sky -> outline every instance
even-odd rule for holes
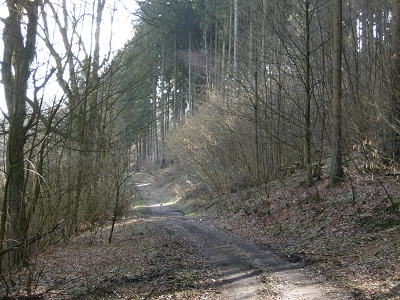
[[[103,38],[101,42],[101,50],[108,52],[111,32],[112,32],[112,38],[111,51],[113,53],[122,48],[125,44],[133,35],[132,21],[134,17],[133,14],[137,9],[137,4],[135,0],[106,0],[106,5],[103,14],[103,18],[104,22],[101,29]],[[5,103],[3,86],[0,80],[0,108],[6,112],[6,107]],[[37,60],[45,60],[47,56],[42,53],[46,50],[44,44],[40,44],[40,39],[38,39],[38,47],[37,52],[42,51],[41,55],[37,55]],[[0,18],[8,17],[7,16],[6,0],[0,0]],[[0,61],[2,60],[3,54],[3,42],[2,38],[3,30],[3,22],[0,22]],[[90,39],[90,25],[83,28],[85,28],[84,32],[86,36],[84,39]],[[54,80],[49,82],[49,85],[55,85],[50,90],[54,90],[54,94],[57,93],[58,85]],[[115,7],[115,12],[113,25],[111,28],[111,14]],[[79,0],[67,0],[67,4],[71,4],[75,1],[81,1]],[[46,88],[46,95],[49,95],[49,88]],[[89,31],[85,29],[89,27]],[[57,1],[53,1],[54,4]]]

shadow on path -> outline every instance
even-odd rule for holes
[[[307,275],[300,265],[287,262],[270,251],[263,250],[251,243],[207,224],[203,221],[185,217],[180,213],[179,206],[174,202],[177,196],[170,186],[160,186],[151,175],[144,173],[137,173],[132,175],[137,188],[143,200],[143,204],[140,208],[145,218],[151,218],[155,222],[166,229],[170,234],[179,236],[191,246],[205,256],[211,265],[218,270],[220,276],[215,284],[223,290],[218,299],[316,299],[321,300],[350,299],[350,297],[344,294],[336,288]],[[266,285],[261,282],[261,273],[272,278],[273,285]],[[268,297],[261,293],[263,289],[277,290]]]

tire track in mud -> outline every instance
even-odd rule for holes
[[[144,218],[151,218],[173,235],[177,235],[207,258],[211,265],[221,274],[216,284],[221,293],[217,299],[262,299],[333,300],[352,299],[336,288],[320,281],[309,274],[297,264],[290,263],[271,252],[263,250],[249,242],[211,226],[202,221],[184,217],[175,204],[168,203],[167,201],[174,198],[174,194],[169,187],[159,186],[151,175],[144,173],[137,173],[132,176],[144,203],[142,210]]]

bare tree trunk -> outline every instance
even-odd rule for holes
[[[189,33],[188,37],[189,41],[188,50],[188,73],[189,71],[188,78],[188,99],[189,111],[189,115],[193,115],[194,113],[193,109],[194,109],[192,90],[192,31],[190,27],[189,28]]]
[[[225,96],[225,91],[226,85],[225,80],[227,71],[226,70],[226,65],[230,65],[226,63],[226,47],[227,41],[226,34],[227,36],[227,31],[226,26],[227,28],[226,20],[223,25],[223,31],[224,33],[222,38],[221,55],[221,60],[220,79],[220,91],[221,95]],[[218,55],[218,53],[215,49],[215,55]],[[218,74],[216,74],[216,77],[218,77]],[[216,56],[215,60],[217,60]],[[216,61],[215,64],[217,64]],[[216,45],[215,48],[217,47]]]
[[[173,110],[173,128],[176,129],[180,124],[179,119],[180,121],[180,106],[177,97],[178,93],[177,92],[177,74],[178,70],[177,61],[178,56],[177,51],[177,32],[175,32],[174,39],[174,62],[173,79],[174,77],[173,84],[173,106],[172,104]],[[177,30],[176,26],[174,30]]]
[[[231,70],[232,51],[233,45],[233,40],[232,36],[233,36],[232,30],[233,26],[232,17],[234,12],[233,3],[234,0],[230,0],[229,18],[228,37],[228,49],[227,68],[228,74],[231,74],[232,68]]]
[[[342,59],[342,0],[334,0],[333,48],[333,120],[332,145],[330,175],[330,184],[334,185],[343,179],[344,174],[342,164],[342,111],[341,112],[342,93],[341,87],[342,75],[341,71]]]
[[[6,102],[8,110],[8,115],[10,124],[7,143],[7,160],[6,181],[0,227],[0,250],[3,250],[6,230],[7,216],[12,231],[9,239],[14,240],[23,245],[22,252],[16,253],[13,263],[18,264],[25,256],[27,234],[29,226],[29,221],[26,214],[27,206],[24,189],[25,185],[24,162],[24,146],[27,138],[26,133],[29,128],[25,127],[27,91],[31,65],[35,56],[39,6],[41,6],[40,1],[28,1],[21,5],[20,9],[15,9],[13,1],[7,1],[8,11],[9,15],[4,21],[5,25],[3,33],[4,50],[1,70]],[[27,16],[27,25],[23,19],[25,12]]]
[[[158,77],[157,70],[154,70],[153,95],[153,115],[152,132],[153,152],[153,163],[158,163],[159,161],[159,153],[158,136],[158,132],[157,111],[157,97]]]
[[[238,0],[234,0],[234,25],[233,44],[233,54],[233,75],[235,80],[237,79],[238,67],[238,36],[239,24],[238,5]]]
[[[254,75],[255,93],[254,114],[254,131],[255,129],[254,137],[255,141],[256,161],[256,178],[258,184],[261,180],[261,167],[260,148],[260,144],[259,115],[259,99],[258,78],[258,73],[256,70]]]
[[[304,110],[304,162],[306,169],[306,179],[308,184],[311,185],[313,182],[312,170],[311,159],[311,82],[311,72],[310,49],[310,15],[309,10],[310,4],[310,0],[306,0],[305,3],[305,57],[306,61],[305,88],[306,96]]]
[[[392,62],[391,69],[392,91],[392,111],[391,122],[393,127],[393,131],[391,140],[391,157],[398,162],[400,161],[400,0],[392,0],[392,45],[391,54]]]
[[[165,108],[166,104],[165,93],[165,39],[166,38],[162,37],[162,44],[161,65],[161,84],[160,113],[160,142],[159,149],[160,163],[160,167],[164,167],[166,163],[165,160],[164,148],[165,140]]]

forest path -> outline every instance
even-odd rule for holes
[[[294,299],[302,300],[311,299],[325,300],[342,299],[351,299],[335,287],[331,286],[308,273],[300,265],[287,262],[271,252],[260,249],[251,243],[207,224],[201,220],[186,217],[180,212],[178,204],[174,203],[176,195],[171,186],[157,181],[154,176],[146,173],[137,173],[133,175],[133,180],[143,200],[142,206],[143,218],[151,219],[164,228],[172,235],[179,236],[208,260],[211,266],[218,270],[220,276],[216,284],[219,290],[218,299]]]

